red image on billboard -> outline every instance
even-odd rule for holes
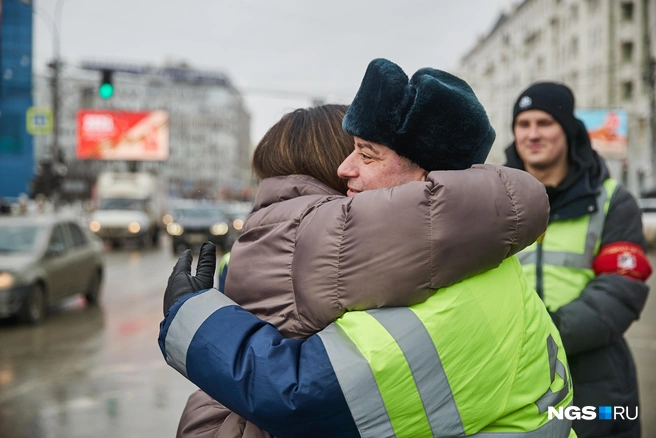
[[[169,153],[169,134],[168,113],[164,111],[153,111],[137,112],[102,110],[84,110],[77,111],[77,140],[76,155],[78,159],[87,160],[118,160],[141,161],[158,161],[167,160]]]

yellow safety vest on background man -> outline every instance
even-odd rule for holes
[[[536,243],[526,248],[517,255],[530,282],[535,288],[549,310],[553,311],[579,297],[582,291],[595,274],[592,268],[594,259],[599,251],[606,215],[613,195],[618,185],[617,181],[609,178],[604,183],[597,198],[597,213],[567,220],[550,222],[541,243]]]

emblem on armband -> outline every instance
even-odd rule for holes
[[[626,252],[618,255],[617,262],[618,268],[626,270],[632,270],[636,268],[637,264],[636,257],[630,253]]]
[[[617,274],[645,282],[652,272],[652,268],[649,260],[640,246],[630,242],[615,242],[602,247],[593,264],[593,269],[596,275],[607,274]]]

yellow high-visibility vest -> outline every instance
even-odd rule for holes
[[[594,259],[599,251],[606,217],[612,197],[616,191],[618,184],[616,180],[609,178],[604,181],[597,200],[596,212],[577,218],[551,222],[541,243],[537,242],[520,252],[517,256],[530,282],[535,288],[549,310],[554,311],[579,297],[582,291],[595,274],[592,268]]]
[[[510,432],[514,438],[561,438],[576,437],[569,420],[548,419],[548,407],[568,407],[573,401],[572,384],[562,341],[543,304],[529,284],[516,257],[510,257],[497,268],[438,291],[423,303],[412,306],[349,312],[319,333],[357,426],[362,437],[456,437],[473,436],[479,438],[507,437]]]

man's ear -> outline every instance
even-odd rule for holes
[[[421,181],[425,181],[424,182],[428,179],[427,178],[429,172],[425,170],[422,169],[423,173],[422,171]]]

